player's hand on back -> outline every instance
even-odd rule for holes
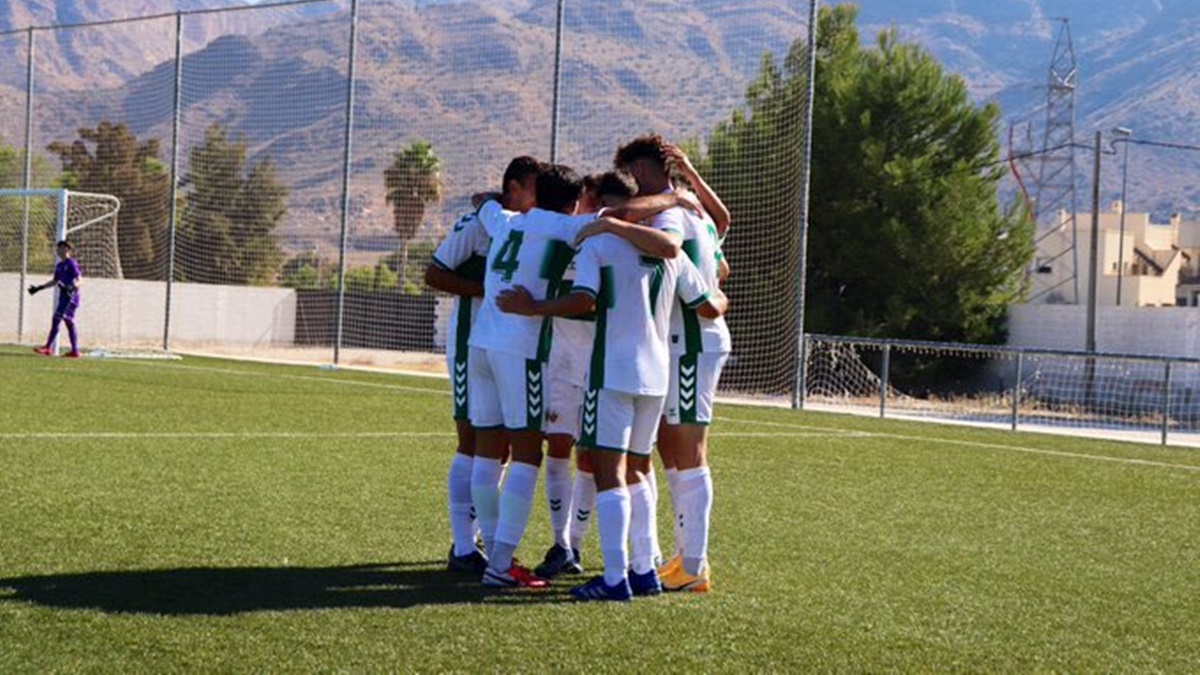
[[[676,190],[675,194],[680,207],[692,212],[697,215],[702,217],[704,214],[703,208],[696,196],[688,190]]]
[[[602,217],[584,226],[577,234],[573,243],[573,247],[577,248],[588,238],[607,232],[607,222]]]
[[[472,198],[472,204],[473,208],[477,208],[486,201],[491,200],[500,201],[501,197],[501,194],[497,192],[481,192],[473,195]]]
[[[533,315],[533,311],[534,301],[532,296],[526,288],[518,285],[513,288],[501,292],[497,297],[496,303],[498,308],[505,312],[519,315],[528,316]]]

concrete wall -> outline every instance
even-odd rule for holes
[[[1096,349],[1102,352],[1187,357],[1200,357],[1200,309],[1179,307],[1130,307],[1100,306],[1097,311],[1096,332]],[[1022,305],[1009,308],[1009,345],[1014,346],[1083,351],[1086,346],[1087,313],[1084,305]]]
[[[292,289],[223,286],[183,283],[174,283],[172,290],[171,342],[173,346],[215,344],[254,346],[291,346],[294,342],[296,319],[296,294]],[[82,300],[78,315],[82,341],[89,347],[162,346],[166,284],[162,282],[85,278],[82,287]],[[35,296],[25,296],[23,343],[39,343],[48,331],[53,310],[54,292],[48,289]],[[17,340],[18,301],[21,294],[19,274],[0,274],[0,341],[12,342]],[[42,283],[47,279],[39,277],[28,281]]]

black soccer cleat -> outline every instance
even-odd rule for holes
[[[459,556],[455,555],[455,548],[452,543],[449,553],[447,567],[451,572],[459,572],[473,575],[478,577],[482,577],[488,565],[488,561],[486,557],[478,551],[473,551],[465,555]]]
[[[578,552],[563,547],[555,544],[548,550],[542,563],[535,568],[535,575],[547,579],[551,579],[563,574],[581,574],[583,569],[579,562]]]

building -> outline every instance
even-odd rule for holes
[[[1200,306],[1200,223],[1186,223],[1176,213],[1167,224],[1152,223],[1148,213],[1125,213],[1123,238],[1121,223],[1123,204],[1117,200],[1110,210],[1099,215],[1097,304],[1101,306]],[[1072,236],[1067,212],[1060,212],[1060,227],[1040,238],[1033,271],[1035,287],[1057,289],[1038,298],[1039,304],[1073,303],[1073,284],[1069,283],[1073,268],[1070,256],[1047,254],[1052,251],[1064,251],[1070,249]],[[1075,252],[1077,263],[1080,304],[1085,304],[1088,292],[1092,222],[1092,213],[1079,213],[1075,220]]]

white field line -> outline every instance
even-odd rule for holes
[[[201,366],[191,366],[175,363],[131,362],[131,365],[136,365],[148,367],[159,367],[252,377],[259,377],[311,381],[372,388],[446,396],[450,396],[450,391],[446,389],[436,389],[351,380],[317,376],[279,374],[223,368],[213,368]]]
[[[813,433],[805,436],[834,435],[849,437],[880,438],[904,441],[912,441],[988,449],[1055,457],[1200,472],[1200,465],[1189,465],[1121,457],[1075,453],[1022,446],[873,432],[845,431],[818,426],[721,417],[715,420],[808,431]],[[304,380],[439,395],[450,395],[448,391],[442,390],[320,377],[316,376],[288,375],[184,365],[178,363],[130,362],[150,367],[178,368],[234,375]],[[0,438],[17,438],[18,436],[0,434]],[[311,434],[302,434],[297,437],[315,437]],[[31,435],[21,435],[22,438],[37,438]]]
[[[912,436],[899,434],[872,432],[856,432],[858,437],[929,443],[986,449],[1064,458],[1162,468],[1176,469],[1195,472],[1200,472],[1200,465],[1189,465],[1113,456],[1076,453],[1023,446],[989,443],[932,437]],[[816,426],[724,417],[715,417],[720,421],[811,431],[825,428]]]
[[[22,432],[0,433],[0,440],[76,439],[95,440],[118,439],[361,439],[451,437],[456,435],[454,431],[435,432],[255,432],[248,432]]]

